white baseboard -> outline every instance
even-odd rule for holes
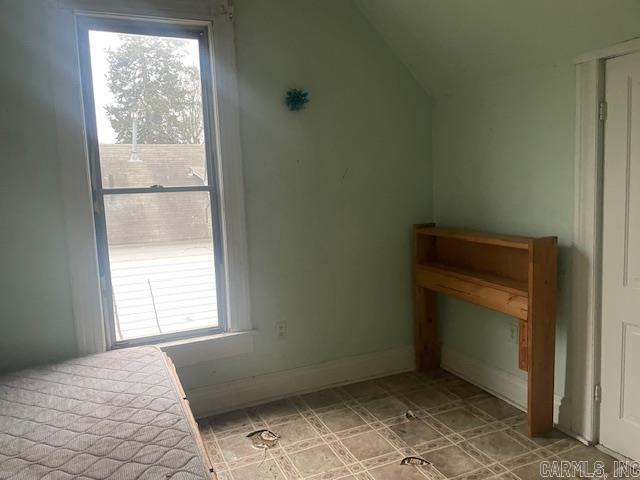
[[[268,402],[289,396],[412,370],[415,368],[414,351],[413,347],[402,347],[396,349],[349,357],[320,364],[246,378],[223,383],[195,388],[186,392],[195,417],[202,417]],[[527,385],[526,380],[505,371],[488,366],[464,354],[443,346],[441,350],[441,367],[493,394],[520,409],[526,412],[527,394]],[[554,423],[558,423],[559,410],[562,398],[556,395],[554,399]]]
[[[246,378],[220,384],[194,388],[186,392],[193,412],[196,417],[202,417],[275,400],[289,396],[384,376],[415,369],[414,347],[402,347],[385,351],[349,357],[316,365]]]
[[[441,346],[441,367],[446,370],[476,385],[513,405],[521,410],[526,412],[527,398],[527,384],[526,380],[505,371],[491,367],[481,363],[477,360],[457,351]],[[554,423],[558,424],[559,413],[562,397],[554,395]]]

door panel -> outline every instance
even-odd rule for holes
[[[609,448],[635,459],[640,459],[640,53],[608,60],[606,66],[606,99],[608,106],[608,116],[605,126],[603,233],[602,361],[601,443]]]
[[[640,390],[640,327],[628,323],[624,323],[623,328],[623,340],[622,363],[623,381],[621,387],[621,399],[620,418],[636,428],[640,427]]]
[[[624,267],[624,287],[640,288],[640,166],[639,143],[640,137],[638,133],[639,123],[636,117],[640,110],[640,89],[638,83],[639,78],[630,71],[626,79],[627,100],[626,111],[627,115],[626,148],[624,180],[625,184],[620,186],[625,191],[625,209],[624,213],[625,229],[625,239],[624,250],[625,254]]]

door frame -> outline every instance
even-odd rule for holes
[[[572,259],[572,314],[570,323],[567,350],[567,396],[569,401],[568,418],[561,422],[564,426],[590,443],[599,443],[600,406],[599,399],[602,315],[601,308],[602,286],[602,211],[603,199],[604,123],[601,117],[601,105],[604,100],[605,74],[605,60],[640,51],[640,39],[634,39],[610,47],[583,54],[576,58],[576,109],[574,193],[574,219]]]

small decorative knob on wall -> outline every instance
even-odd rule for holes
[[[288,108],[292,111],[299,111],[303,109],[309,101],[309,95],[307,91],[303,89],[295,88],[291,88],[287,90],[285,98],[285,102]]]

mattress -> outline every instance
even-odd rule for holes
[[[216,478],[210,468],[194,421],[172,365],[164,353],[155,347],[138,347],[111,351],[0,376],[0,479],[5,480],[152,480],[195,480]]]

